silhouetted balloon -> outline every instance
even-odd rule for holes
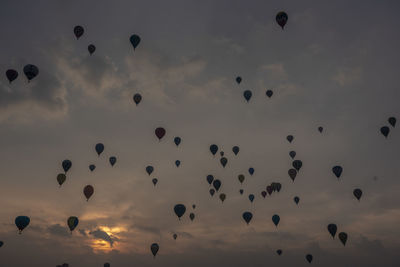
[[[290,150],[289,155],[293,160],[295,158],[296,154],[296,152],[295,151],[291,151]]]
[[[313,258],[314,257],[310,254],[308,254],[306,255],[306,259],[310,264],[312,262]]]
[[[289,142],[290,143],[293,141],[294,137],[292,135],[288,135],[286,138]]]
[[[150,248],[153,255],[155,257],[157,253],[159,250],[159,245],[157,243],[153,243]]]
[[[68,226],[71,232],[72,235],[72,231],[75,229],[79,222],[79,220],[76,216],[72,216],[68,218],[67,223]]]
[[[114,166],[117,160],[116,157],[112,156],[109,158],[109,161],[112,167],[113,166]]]
[[[195,209],[196,207],[195,203],[194,205],[193,203],[192,208]]]
[[[323,131],[323,127],[319,126],[321,127],[318,127],[318,130],[321,134]]]
[[[342,244],[345,246],[345,245],[347,241],[347,237],[348,239],[347,233],[343,232],[342,232],[338,234],[338,236]]]
[[[225,168],[226,165],[228,161],[226,157],[222,157],[220,160],[221,165]]]
[[[194,213],[190,213],[189,216],[190,220],[193,221],[195,217],[195,214]]]
[[[215,193],[215,189],[211,188],[209,191],[209,192],[212,197]]]
[[[301,160],[295,160],[292,162],[292,166],[298,171],[301,169],[302,165],[303,165]]]
[[[273,190],[272,186],[268,186],[267,185],[266,190],[270,196],[272,194]]]
[[[175,137],[174,140],[174,144],[175,142],[176,146],[180,146],[179,145],[181,142],[181,138],[179,137]]]
[[[273,91],[272,90],[268,90],[267,89],[266,94],[270,99],[272,97],[273,93]]]
[[[69,160],[67,159],[62,162],[62,167],[65,173],[71,168],[72,164],[73,163]]]
[[[266,191],[262,191],[261,194],[263,198],[265,198],[267,194],[267,192]]]
[[[337,231],[337,227],[336,224],[329,224],[327,227],[327,228],[333,239],[334,239],[335,236]]]
[[[146,172],[148,173],[149,177],[154,170],[154,167],[149,165],[149,166],[146,167]]]
[[[62,173],[61,173],[57,175],[57,183],[58,181],[60,188],[61,186],[65,181],[66,179],[66,175]]]
[[[104,267],[110,267],[111,266],[110,263],[104,263]]]
[[[142,96],[138,93],[136,93],[135,95],[134,93],[133,100],[137,106],[141,101],[142,99]]]
[[[248,225],[249,223],[252,219],[253,216],[252,213],[247,211],[248,212],[244,212],[242,215],[243,218]]]
[[[240,189],[239,192],[241,195],[243,194],[244,190],[242,189]]]
[[[254,201],[255,196],[252,194],[251,193],[248,197],[251,203]]]
[[[280,191],[282,187],[281,183],[276,183],[276,188],[277,192],[281,192]]]
[[[135,51],[136,48],[139,44],[141,40],[141,39],[138,35],[135,34],[131,35],[130,40],[130,41]]]
[[[4,244],[4,242],[2,241],[0,241],[0,249]]]
[[[90,54],[91,55],[95,52],[96,48],[95,45],[91,44],[88,46],[88,51]]]
[[[362,195],[362,190],[361,190],[357,188],[358,189],[354,189],[353,193],[355,197],[356,197],[359,201]]]
[[[210,149],[210,151],[214,156],[216,154],[218,150],[218,146],[214,144],[212,144],[209,149]]]
[[[186,210],[186,207],[182,204],[176,204],[174,207],[174,211],[177,216],[178,216],[179,220],[180,220],[180,219],[184,214]]]
[[[254,174],[254,168],[250,167],[248,170],[249,174],[252,175]]]
[[[178,236],[177,234],[173,234],[174,241],[175,240],[176,240]]]
[[[92,165],[89,165],[89,169],[91,172],[95,170],[96,166],[94,164],[90,164]]]
[[[240,149],[239,148],[238,146],[234,146],[232,149],[233,152],[236,156],[238,154]]]
[[[36,77],[38,75],[39,71],[38,67],[34,65],[30,64],[27,64],[23,69],[23,71],[28,80],[29,81]]]
[[[296,169],[290,169],[289,168],[288,173],[290,177],[293,181],[293,183],[296,177],[297,173]]]
[[[155,187],[158,181],[158,179],[157,178],[153,178],[152,181],[152,182]]]
[[[74,33],[77,39],[78,39],[82,36],[84,32],[84,28],[83,27],[78,25],[79,26],[75,26],[74,29]]]
[[[238,179],[240,183],[243,183],[244,179],[245,181],[245,176],[243,174],[239,174],[241,175],[238,175]]]
[[[30,222],[30,218],[26,216],[19,216],[18,217],[17,216],[15,220],[15,224],[18,228],[20,235],[22,231],[28,226]]]
[[[100,155],[104,150],[104,145],[102,143],[98,143],[97,145],[96,143],[95,149],[98,155],[100,156]]]
[[[334,166],[332,169],[332,171],[338,179],[339,179],[342,173],[343,169],[341,166]]]
[[[220,200],[221,200],[223,203],[226,198],[226,194],[222,193],[219,195]]]
[[[241,83],[242,79],[242,78],[238,76],[237,78],[236,76],[236,81],[239,85]]]
[[[294,201],[298,206],[298,204],[300,200],[301,199],[297,196],[294,197]]]
[[[155,129],[155,134],[159,140],[161,140],[165,134],[166,132],[164,128],[160,127],[159,127]]]
[[[279,223],[280,221],[280,219],[279,215],[276,215],[276,214],[272,216],[272,220],[276,227]]]
[[[395,127],[396,123],[396,118],[395,117],[392,117],[388,118],[388,120],[389,124],[393,127]]]
[[[389,127],[385,126],[384,126],[382,127],[381,127],[380,131],[385,137],[386,138],[387,138],[390,131]]]
[[[207,175],[206,179],[209,184],[211,185],[214,179],[213,175]]]
[[[94,191],[94,190],[93,186],[89,185],[87,185],[86,187],[85,185],[83,192],[87,200],[87,202],[92,195],[93,195]]]
[[[224,156],[224,152],[222,150],[220,153],[221,158],[222,157]]]
[[[249,100],[250,100],[252,96],[252,92],[249,90],[245,90],[243,93],[243,95],[246,101],[249,102]]]
[[[221,181],[217,179],[216,178],[213,182],[213,185],[216,191],[218,192],[221,186]]]
[[[18,72],[16,70],[12,69],[8,69],[6,72],[6,76],[9,81],[10,85],[11,83],[11,82],[15,80],[15,78],[16,80],[18,76]]]
[[[283,250],[279,249],[275,252],[280,256],[282,253],[282,251]]]
[[[282,12],[277,13],[276,18],[276,22],[280,25],[283,30],[286,24],[288,20],[288,16],[285,12],[281,11]]]
[[[179,167],[181,163],[179,160],[176,160],[175,163],[176,167]]]

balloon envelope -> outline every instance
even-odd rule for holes
[[[313,258],[314,257],[310,254],[308,254],[306,255],[306,259],[310,264],[312,262]]]
[[[343,245],[344,247],[347,241],[347,237],[348,238],[347,234],[348,233],[342,232],[338,234],[338,236],[340,240]]]
[[[135,51],[136,48],[139,44],[141,40],[141,39],[138,35],[135,34],[131,35],[130,40],[130,41]]]
[[[289,142],[290,143],[293,141],[294,137],[292,135],[288,135],[286,138]]]
[[[88,46],[88,51],[91,56],[95,51],[96,49],[95,45],[91,44]]]
[[[153,255],[155,257],[157,253],[159,250],[159,245],[157,243],[153,243],[150,248]]]
[[[327,227],[327,228],[329,232],[333,239],[335,236],[337,231],[337,227],[336,224],[329,224]]]
[[[301,169],[302,165],[302,161],[300,160],[294,160],[292,164],[293,167],[298,171]]]
[[[78,25],[79,26],[75,26],[74,29],[74,33],[77,39],[78,39],[82,36],[84,32],[84,28],[83,27]]]
[[[289,155],[293,160],[295,158],[296,154],[296,152],[295,151],[291,151],[290,150]]]
[[[244,212],[242,215],[243,218],[248,225],[249,223],[252,219],[253,216],[252,213],[247,211],[248,212]]]
[[[181,163],[179,160],[176,160],[175,163],[176,167],[179,167]]]
[[[211,185],[214,179],[213,175],[207,175],[206,179],[209,184]]]
[[[96,143],[95,149],[98,155],[100,155],[104,150],[104,145],[102,143],[98,143],[97,145]]]
[[[186,210],[186,207],[182,204],[176,204],[174,207],[174,211],[176,215],[177,215],[179,219],[183,216]]]
[[[9,83],[10,83],[16,79],[17,79],[18,75],[18,72],[16,70],[12,69],[8,69],[6,72],[6,76],[9,81]]]
[[[242,78],[238,76],[237,78],[236,76],[236,81],[239,85],[241,83],[242,79]]]
[[[280,219],[279,215],[276,215],[276,214],[272,216],[272,220],[276,227],[279,223],[280,221]]]
[[[79,222],[79,220],[76,216],[72,216],[68,218],[67,223],[68,226],[71,232],[75,229]]]
[[[273,93],[273,91],[272,90],[268,90],[267,89],[266,94],[270,99],[272,97]]]
[[[136,105],[137,105],[141,102],[142,98],[142,96],[140,94],[136,93],[133,97],[133,99]]]
[[[387,138],[390,131],[389,127],[385,126],[383,126],[382,128],[381,126],[380,133],[381,131],[382,135],[386,136],[384,137]]]
[[[243,93],[243,95],[246,101],[249,102],[249,100],[250,100],[252,96],[252,92],[249,90],[245,90]]]
[[[147,175],[151,175],[151,174],[154,170],[153,166],[150,166],[150,165],[146,167],[146,172],[149,174]]]
[[[15,225],[16,225],[19,231],[20,234],[27,226],[28,226],[30,222],[30,218],[27,216],[20,216],[16,217],[15,221]]]
[[[155,129],[155,134],[160,141],[164,136],[166,132],[164,128],[160,127],[159,127]]]
[[[28,80],[29,81],[36,77],[38,75],[39,71],[38,67],[34,65],[30,64],[28,64],[24,67],[23,71]]]
[[[89,169],[90,171],[94,171],[96,167],[94,164],[90,164],[92,165],[89,165]]]
[[[233,152],[236,156],[239,152],[240,148],[238,146],[234,146],[232,149]]]
[[[73,163],[69,160],[67,159],[62,162],[62,167],[65,173],[71,168],[72,164]]]
[[[252,175],[253,175],[255,170],[253,169],[255,168],[250,167],[248,170],[249,174]]]
[[[195,214],[194,213],[190,213],[189,216],[190,220],[193,221],[195,217]]]
[[[158,180],[157,178],[153,178],[152,181],[153,185],[155,186],[157,184]]]
[[[226,165],[228,161],[226,157],[222,157],[220,160],[221,165],[225,168]]]
[[[61,173],[57,175],[57,182],[58,182],[60,186],[64,183],[66,179],[66,175],[62,173]]]
[[[109,158],[109,161],[112,167],[113,166],[114,166],[117,160],[116,157],[112,156]]]
[[[288,16],[285,12],[281,11],[282,12],[277,13],[276,18],[276,22],[280,25],[283,30],[286,24],[288,20]]]
[[[358,189],[354,189],[353,194],[357,199],[357,200],[361,200],[360,199],[362,195],[362,190],[357,188]]]
[[[280,249],[279,249],[276,251],[279,256],[282,254],[282,250]]]
[[[332,169],[332,171],[338,179],[339,179],[342,173],[343,169],[341,166],[334,166]]]
[[[297,205],[298,204],[300,200],[301,199],[297,196],[294,197],[294,201]]]
[[[216,191],[219,191],[220,188],[222,183],[221,182],[219,179],[216,179],[213,181],[213,185]]]
[[[321,134],[323,131],[323,127],[319,126],[321,127],[318,127],[318,130]]]
[[[212,197],[215,193],[215,189],[211,188],[209,191],[209,192]]]
[[[214,144],[212,144],[209,149],[210,149],[210,151],[214,156],[216,154],[218,150],[218,146]]]
[[[396,123],[396,118],[395,117],[392,117],[388,118],[388,120],[389,124],[393,127],[395,127]]]
[[[226,194],[222,193],[219,195],[220,200],[221,200],[223,203],[226,198]]]
[[[87,202],[92,195],[93,195],[94,191],[94,190],[93,186],[89,185],[87,185],[86,187],[85,185],[83,192],[87,200]]]
[[[174,144],[175,142],[176,146],[180,146],[179,145],[181,142],[181,138],[179,137],[175,137],[174,140]]]
[[[251,193],[248,197],[251,203],[254,201],[255,196],[252,194]]]
[[[245,181],[245,176],[243,174],[239,174],[241,175],[238,175],[238,179],[240,183],[243,183],[244,179]]]
[[[290,169],[289,168],[288,173],[290,177],[293,181],[293,183],[297,175],[297,173],[296,169]]]

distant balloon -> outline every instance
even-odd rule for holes
[[[179,145],[181,142],[181,138],[179,137],[175,137],[174,140],[174,144],[175,142],[176,146],[180,146]]]
[[[245,90],[243,93],[243,95],[246,101],[249,102],[249,100],[250,100],[252,96],[252,92],[249,90]]]
[[[179,167],[181,163],[180,160],[176,160],[175,163],[176,167]]]
[[[66,175],[62,173],[61,173],[57,175],[57,183],[58,181],[60,188],[61,186],[65,181],[66,179]]]
[[[293,160],[295,158],[296,154],[296,152],[295,151],[291,151],[290,150],[289,155]]]
[[[95,169],[97,167],[93,164],[90,164],[92,165],[89,165],[89,169],[92,173]]]
[[[252,175],[253,175],[255,170],[253,169],[255,168],[250,167],[248,170],[249,174]]]
[[[193,203],[192,208],[195,209],[196,207],[195,203],[194,205]]]
[[[238,146],[234,146],[232,149],[233,152],[236,156],[238,154],[240,149],[239,148]]]
[[[20,234],[21,234],[24,229],[28,226],[30,222],[30,218],[26,216],[19,216],[17,217],[16,217],[15,221],[15,225],[16,225],[18,229]]]
[[[273,91],[272,90],[268,90],[267,89],[266,94],[270,99],[272,97],[273,93]]]
[[[160,141],[162,138],[163,138],[166,133],[165,129],[161,127],[159,127],[155,129],[155,134]]]
[[[221,186],[221,181],[217,179],[216,178],[213,182],[213,185],[216,191],[218,192]]]
[[[298,171],[301,169],[302,165],[303,165],[301,160],[295,160],[292,162],[292,166]]]
[[[323,131],[323,127],[319,126],[321,127],[318,127],[318,130],[321,134]]]
[[[239,192],[241,195],[243,194],[244,190],[242,189],[240,189]]]
[[[226,165],[228,161],[226,157],[222,157],[220,160],[221,165],[225,168]]]
[[[94,190],[93,186],[89,185],[87,185],[86,187],[85,185],[83,192],[87,200],[87,202],[92,195],[93,195],[94,191]]]
[[[91,44],[88,46],[88,51],[91,56],[95,51],[96,49],[95,45]]]
[[[149,165],[149,166],[146,167],[146,172],[148,173],[149,177],[154,170],[154,167]]]
[[[214,144],[212,144],[209,149],[210,149],[210,151],[214,156],[216,154],[218,150],[218,146]]]
[[[100,156],[100,155],[104,150],[104,145],[102,143],[98,143],[97,145],[96,143],[95,149],[98,155]]]
[[[276,183],[276,188],[277,192],[280,192],[282,186],[281,183]]]
[[[4,244],[4,242],[2,241],[0,241],[0,249]]]
[[[178,216],[179,220],[180,220],[180,219],[184,214],[186,210],[186,207],[182,204],[178,204],[174,206],[174,211],[177,216]]]
[[[220,153],[221,158],[222,157],[224,156],[224,152],[222,150]]]
[[[157,243],[153,243],[150,248],[153,255],[155,257],[157,253],[159,250],[159,245]]]
[[[273,190],[272,186],[268,186],[267,185],[266,190],[270,196],[272,194]]]
[[[237,78],[236,76],[236,81],[239,85],[241,83],[242,79],[242,78],[238,76]]]
[[[253,216],[252,213],[247,211],[248,212],[244,212],[242,215],[243,218],[248,225],[249,223],[252,219]]]
[[[110,267],[111,266],[110,263],[104,263],[104,267]]]
[[[340,240],[343,245],[344,247],[347,241],[348,236],[347,233],[343,232],[342,232],[338,234],[338,236]]]
[[[174,241],[175,240],[176,240],[178,236],[177,234],[173,234]]]
[[[223,203],[226,198],[226,194],[222,193],[219,195],[220,200],[221,200]]]
[[[34,65],[30,64],[27,64],[23,69],[23,71],[28,80],[28,82],[30,81],[38,75],[39,71],[38,67]]]
[[[276,215],[276,214],[272,216],[272,220],[276,227],[279,223],[280,221],[280,219],[279,215]]]
[[[300,200],[301,199],[297,196],[294,197],[294,201],[298,206],[298,204]]]
[[[276,251],[279,256],[282,254],[282,250],[280,249],[279,249]]]
[[[209,192],[212,197],[215,193],[215,189],[211,188],[209,191]]]
[[[261,194],[264,199],[267,195],[267,192],[266,191],[262,191]]]
[[[332,169],[332,171],[338,179],[339,179],[342,173],[343,169],[341,166],[334,166]]]
[[[155,187],[158,181],[158,179],[157,178],[153,178],[152,181],[152,182]]]
[[[195,214],[194,213],[190,213],[189,216],[190,220],[193,221],[195,217]]]
[[[142,96],[138,93],[136,93],[135,95],[134,93],[133,100],[137,106],[141,101],[142,99]]]
[[[280,25],[283,30],[286,24],[288,20],[288,16],[285,12],[281,11],[282,12],[277,13],[276,18],[276,22]]]
[[[255,196],[252,194],[251,193],[248,197],[251,203],[254,201]]]
[[[357,200],[361,200],[360,199],[362,195],[362,190],[357,188],[358,189],[354,189],[353,194],[357,199]]]
[[[310,264],[312,262],[313,258],[314,257],[310,254],[308,254],[306,255],[306,259]]]
[[[296,169],[290,169],[289,168],[288,173],[290,177],[293,181],[293,183],[297,175],[297,173]]]
[[[293,141],[294,137],[292,135],[288,135],[286,138],[289,142],[290,143]]]
[[[69,160],[67,159],[62,162],[62,167],[65,173],[71,168],[72,164],[73,163]]]
[[[239,174],[241,175],[238,175],[238,179],[241,184],[242,184],[245,179],[245,176],[243,174]]]
[[[213,175],[207,175],[206,179],[209,184],[211,185],[214,179]]]
[[[327,227],[328,230],[333,239],[334,239],[335,236],[337,231],[337,227],[336,224],[329,224]]]
[[[68,226],[71,232],[72,235],[72,231],[75,229],[79,222],[78,218],[76,216],[72,216],[68,218],[67,223]]]
[[[384,126],[382,127],[381,127],[380,131],[385,137],[386,138],[387,138],[390,131],[389,127],[385,126]]]
[[[117,160],[116,157],[112,156],[109,158],[109,161],[112,167],[113,166],[114,166]]]
[[[130,40],[130,41],[135,51],[136,48],[139,44],[141,40],[141,39],[138,35],[135,34],[131,35]]]
[[[389,124],[393,127],[395,127],[396,123],[396,118],[395,117],[392,117],[388,118],[388,120]]]
[[[6,76],[10,84],[11,84],[11,82],[15,80],[15,78],[16,80],[18,76],[18,72],[16,70],[12,69],[8,69],[6,72]]]
[[[74,33],[77,39],[78,39],[83,35],[84,31],[83,27],[78,25],[79,26],[75,26],[74,29]]]

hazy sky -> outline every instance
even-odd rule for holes
[[[73,267],[96,267],[107,261],[113,266],[309,266],[304,256],[309,253],[315,256],[311,266],[399,266],[400,232],[400,167],[399,163],[400,131],[394,127],[386,140],[378,131],[391,115],[400,118],[400,70],[399,3],[395,1],[138,1],[3,1],[0,5],[0,74],[11,68],[18,70],[20,76],[10,86],[4,74],[0,81],[0,238],[5,244],[0,249],[0,267],[53,266],[67,262]],[[217,195],[211,198],[206,178],[209,173],[222,181],[220,192],[228,195],[223,205]],[[294,149],[304,165],[293,184],[287,174],[292,162],[288,153]],[[349,235],[345,248],[336,237],[333,241],[326,228],[330,222]],[[67,158],[73,162],[66,181],[59,189],[55,176],[62,171],[61,162]],[[25,64],[37,64],[41,73],[29,84],[22,71]],[[31,224],[19,235],[13,221],[18,214],[31,217]],[[214,143],[222,149],[229,161],[225,169],[219,162],[219,155],[212,156],[208,147]],[[259,194],[272,182],[281,182],[282,191],[264,199]],[[288,13],[289,19],[284,31],[275,23],[275,15],[282,10]],[[66,222],[69,216],[79,216],[80,223],[71,237]],[[187,212],[180,222],[172,209],[176,203],[186,204]],[[88,184],[94,185],[95,194],[87,203],[81,190]],[[135,33],[143,39],[137,49],[133,50],[128,38]],[[165,127],[167,135],[159,142],[153,133],[156,127]],[[77,41],[72,30],[78,24],[85,28],[85,34]],[[337,180],[330,169],[340,164],[344,169],[341,179]],[[156,241],[161,247],[155,260],[150,253],[150,245]],[[248,227],[242,218],[243,211],[252,211],[253,219]],[[98,141],[104,143],[105,150],[99,158],[93,148]],[[243,91],[247,89],[252,90],[253,96],[249,103],[244,102]],[[360,203],[352,194],[355,187],[364,190]],[[271,220],[272,214],[279,214],[282,220],[276,229]],[[144,98],[138,106],[133,103],[132,96],[139,92]],[[149,177],[145,171],[146,165],[153,165],[156,171]],[[90,57],[86,46],[96,44],[97,51]],[[109,156],[117,156],[117,164],[112,169],[108,161]],[[192,204],[196,204],[194,222],[189,219]],[[183,139],[178,148],[173,142],[175,135]],[[241,187],[237,177],[242,172],[246,179]],[[231,149],[236,144],[241,149],[235,157]],[[266,89],[273,89],[272,99],[265,96]],[[285,138],[291,133],[295,140],[290,145]],[[88,170],[89,163],[98,166],[93,173]],[[252,177],[246,172],[250,166],[256,170]],[[298,207],[293,201],[294,195],[301,197]],[[243,80],[239,86],[234,80],[239,74]],[[249,193],[256,195],[253,204],[248,199]],[[156,177],[159,182],[155,188],[150,180]],[[181,160],[181,167],[175,168],[174,160]],[[282,257],[275,254],[277,249],[283,249]],[[325,127],[321,135],[317,130],[318,126]],[[177,240],[172,239],[173,232],[178,234]]]

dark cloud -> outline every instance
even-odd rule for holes
[[[109,242],[109,243],[112,248],[114,241],[111,237],[110,237],[108,233],[99,229],[92,231],[89,232],[89,234],[98,239],[100,239]]]

